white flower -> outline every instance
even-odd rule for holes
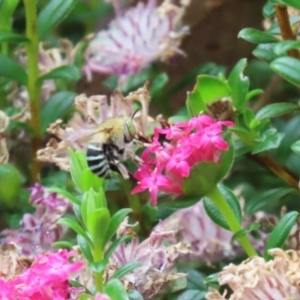
[[[188,3],[177,5],[173,4],[166,0],[159,6],[156,5],[156,0],[148,0],[147,4],[140,2],[134,7],[125,12],[123,15],[118,15],[109,25],[109,29],[100,31],[90,43],[85,53],[86,63],[83,69],[90,81],[93,72],[112,74],[116,74],[124,77],[138,72],[147,67],[154,61],[158,60],[165,61],[174,55],[183,53],[179,48],[182,38],[187,34],[188,28],[185,26],[181,26],[181,20],[185,11],[185,7]]]

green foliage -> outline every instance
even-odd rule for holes
[[[269,260],[272,257],[268,254],[268,250],[273,248],[282,247],[288,236],[293,226],[294,226],[299,213],[297,212],[289,212],[281,218],[272,231],[266,244],[265,249],[264,257]]]

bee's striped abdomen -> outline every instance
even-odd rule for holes
[[[92,172],[100,177],[104,177],[105,178],[109,177],[110,165],[110,164],[105,153],[102,149],[102,148],[92,144],[90,144],[87,149],[87,161],[88,165]]]

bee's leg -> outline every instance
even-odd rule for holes
[[[129,179],[129,174],[127,169],[121,162],[117,161],[116,163],[115,161],[115,165],[118,170],[118,172],[122,175],[124,179]]]

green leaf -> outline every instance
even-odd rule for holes
[[[13,19],[13,15],[20,1],[21,0],[12,0],[6,1],[4,0],[0,2],[0,30],[8,31],[11,30],[12,26]]]
[[[91,249],[86,239],[82,236],[78,234],[77,237],[77,241],[80,248],[85,257],[88,261],[90,263],[94,262],[93,261],[93,257]]]
[[[109,247],[106,251],[105,254],[105,259],[108,261],[110,257],[119,245],[124,242],[129,242],[135,236],[129,235],[124,235],[114,240],[114,241]]]
[[[132,212],[132,209],[128,208],[126,208],[118,211],[112,216],[107,230],[104,237],[103,242],[104,247],[112,238],[116,232],[119,227],[121,223],[125,218],[128,214]]]
[[[49,79],[64,79],[75,80],[75,81],[79,80],[81,76],[81,72],[80,71],[76,66],[72,65],[63,65],[65,66],[61,66],[43,75],[38,78],[38,82],[39,84],[43,81]]]
[[[45,133],[46,130],[49,125],[58,119],[62,119],[66,114],[72,105],[73,101],[77,94],[73,92],[67,91],[61,91],[51,96],[46,102],[42,109],[41,115],[42,127],[42,133]]]
[[[215,205],[209,198],[206,197],[203,199],[204,207],[208,215],[215,223],[224,228],[228,230],[229,230],[229,227],[226,221],[223,216],[219,210]],[[241,208],[238,200],[231,190],[220,184],[218,186],[219,190],[227,201],[229,205],[234,213],[236,218],[241,225],[242,217]]]
[[[190,116],[194,116],[198,115],[202,111],[208,111],[207,105],[217,100],[219,100],[225,97],[231,97],[231,92],[230,88],[227,83],[220,79],[216,77],[207,75],[198,76],[196,84],[192,92],[188,93],[186,104]]]
[[[270,19],[274,17],[276,13],[275,9],[273,4],[269,2],[267,2],[263,7],[263,8],[262,12],[265,18]]]
[[[29,42],[29,41],[25,36],[11,32],[12,31],[4,31],[0,30],[0,42],[16,42],[20,43],[25,42]]]
[[[264,91],[261,89],[254,89],[247,93],[246,98],[246,102],[253,98],[254,97],[263,93]]]
[[[134,290],[131,290],[127,291],[127,292],[129,299],[130,300],[144,300],[144,299],[138,291]]]
[[[75,5],[77,1],[75,0],[63,0],[65,1],[57,0],[51,0],[43,9],[39,14],[37,23],[38,33],[40,40],[44,39],[50,30],[57,25],[65,18],[66,18]]]
[[[254,56],[261,60],[263,60],[269,63],[270,63],[278,57],[277,54],[276,56],[273,50],[275,44],[276,46],[276,43],[270,43],[268,44],[260,44],[255,48],[253,52],[252,52]]]
[[[102,249],[104,248],[103,240],[106,232],[109,225],[110,219],[110,213],[108,209],[103,207],[104,208],[100,208],[93,210],[91,210],[88,217],[86,226],[93,239],[94,244],[94,248],[97,249],[97,248]]]
[[[81,203],[80,199],[79,199],[64,189],[62,188],[57,187],[53,187],[51,188],[47,188],[47,192],[52,193],[56,193],[63,196],[68,199],[72,202],[78,205],[82,204]]]
[[[256,120],[259,120],[268,119],[280,116],[285,114],[290,113],[296,112],[300,108],[298,104],[293,103],[289,103],[283,102],[285,103],[276,103],[268,105],[265,106],[258,111],[255,117]]]
[[[94,191],[98,191],[104,187],[105,183],[105,179],[101,178],[96,175],[88,168],[86,168],[86,169],[82,171],[81,180],[81,185],[82,191],[88,191],[92,188]],[[104,197],[105,199],[105,194]]]
[[[13,60],[6,56],[0,53],[0,67],[1,65],[0,72],[0,76],[4,76],[4,77],[17,82],[24,85],[27,85],[27,79],[28,81],[27,75],[25,71],[22,66],[17,63]]]
[[[103,271],[106,267],[108,263],[108,260],[104,259],[99,262],[93,262],[89,264],[89,266],[90,270],[96,273],[99,273]]]
[[[286,52],[293,49],[300,49],[300,41],[290,40],[287,40],[283,41],[276,43],[273,50],[275,54],[279,56],[283,55],[287,55],[287,53]]]
[[[21,189],[21,178],[20,174],[18,170],[14,165],[8,163],[6,164],[0,164],[0,205],[1,209],[9,208],[12,209],[16,209],[17,202],[19,198],[19,196]]]
[[[51,244],[51,245],[53,248],[64,249],[70,249],[74,246],[71,242],[67,241],[59,241],[57,242]]]
[[[91,244],[91,240],[83,228],[73,219],[69,217],[66,217],[59,219],[57,223],[63,225],[65,225],[69,227],[75,231],[75,232],[83,237],[87,240],[87,242]]]
[[[245,59],[241,59],[235,66],[231,72],[228,79],[228,83],[231,89],[232,93],[232,95],[233,105],[238,109],[242,108],[245,105],[246,101],[246,97],[248,93],[249,89],[249,79],[248,77],[243,75],[244,69],[245,69],[247,64],[247,60]]]
[[[289,187],[280,187],[278,188],[268,189],[264,191],[260,191],[260,192],[256,194],[247,201],[245,207],[245,211],[247,215],[252,215],[258,211],[265,209],[265,207],[273,201],[278,199],[278,200],[291,193],[295,190],[294,189]]]
[[[75,152],[70,148],[68,148],[68,152],[70,157],[70,171],[72,179],[76,186],[82,191],[83,191],[82,186],[82,173],[85,169],[89,168],[88,167],[85,154],[81,151],[77,150]]]
[[[253,148],[251,153],[254,154],[260,153],[269,150],[278,148],[285,134],[280,132],[275,133],[271,134],[264,139],[264,141],[260,142]]]
[[[235,233],[232,238],[232,241],[237,240],[239,238],[247,235],[253,231],[259,229],[261,225],[258,223],[253,223],[249,225],[245,228]]]
[[[120,280],[116,279],[111,279],[113,280],[109,280],[107,284],[104,287],[104,293],[108,295],[111,299],[112,300],[129,300],[129,299],[124,286],[123,285]]]
[[[252,28],[245,28],[241,30],[238,35],[238,38],[241,38],[249,42],[257,44],[273,43],[279,41],[277,38],[269,33],[265,32]]]
[[[151,84],[151,93],[152,97],[157,97],[160,92],[162,92],[163,88],[165,87],[169,80],[167,73],[163,72],[164,73],[160,73],[157,77],[155,77]]]
[[[289,82],[299,87],[300,87],[300,71],[299,73],[300,66],[300,62],[299,60],[292,57],[280,57],[273,61],[270,65],[271,69],[275,72],[277,73],[283,78]]]
[[[300,10],[300,2],[297,0],[281,0],[281,3],[291,6],[292,6],[297,9]]]
[[[126,263],[120,267],[121,268],[116,269],[115,273],[109,278],[111,279],[121,279],[127,274],[131,272],[135,269],[140,267],[144,265],[140,262],[136,262],[138,261],[134,262],[130,262]]]
[[[300,155],[300,140],[297,141],[291,145],[291,150],[298,155]]]
[[[294,211],[292,211],[283,216],[275,226],[271,232],[265,247],[264,256],[266,260],[268,260],[272,257],[268,254],[268,250],[269,250],[273,248],[281,248],[285,242],[289,235],[295,223],[299,213]]]

